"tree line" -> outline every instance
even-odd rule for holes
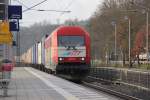
[[[98,60],[100,56],[100,58],[105,60],[107,52],[109,55],[114,54],[115,38],[114,24],[113,26],[112,23],[115,24],[116,24],[117,30],[117,37],[116,35],[117,41],[117,54],[121,56],[122,56],[123,61],[128,60],[129,56],[129,30],[129,18],[131,21],[131,29],[130,27],[131,35],[131,54],[132,60],[136,60],[137,58],[135,57],[141,53],[139,52],[145,52],[146,42],[146,12],[149,10],[150,6],[150,1],[148,0],[104,0],[103,4],[102,5],[98,7],[98,9],[95,13],[90,19],[90,22],[88,26],[89,29],[92,34],[91,33],[93,44],[92,46],[93,50],[93,55],[94,53],[96,57]],[[96,48],[98,49],[93,49]]]
[[[84,27],[87,29],[91,36],[92,44],[91,48],[92,52],[92,58],[104,61],[106,60],[106,56],[107,54],[110,58],[114,55],[115,47],[115,33],[114,24],[116,24],[117,30],[116,29],[117,33],[116,39],[117,43],[117,51],[118,59],[121,59],[118,57],[122,56],[121,57],[124,61],[128,60],[129,46],[129,18],[131,21],[131,30],[130,28],[131,34],[131,54],[132,60],[136,60],[136,55],[140,54],[140,52],[145,52],[146,43],[146,34],[145,36],[146,30],[146,12],[149,11],[150,5],[150,0],[104,0],[102,4],[100,4],[94,14],[87,20],[83,21],[79,21],[78,19],[72,20],[68,20],[63,24],[68,25],[79,25]],[[23,40],[26,41],[25,37],[31,39],[27,39],[30,41],[26,47],[23,46],[23,51],[24,51],[28,48],[39,39],[40,40],[42,36],[48,33],[51,33],[58,25],[54,25],[50,23],[44,23],[46,22],[42,23],[37,23],[32,26],[28,28],[23,27],[21,33]],[[33,37],[29,36],[32,35]]]

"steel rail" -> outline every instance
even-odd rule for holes
[[[83,81],[83,85],[93,88],[97,90],[99,90],[112,95],[119,97],[126,100],[143,100],[129,95],[118,92],[110,89],[99,86],[94,84]]]

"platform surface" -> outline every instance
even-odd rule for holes
[[[3,97],[2,95],[2,91],[0,91],[0,100],[120,100],[115,97],[102,93],[96,91],[82,86],[68,81],[57,77],[43,72],[37,70],[29,67],[19,67],[15,68],[12,74],[12,78],[9,86],[8,95],[7,97]]]

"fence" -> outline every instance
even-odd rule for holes
[[[101,67],[99,68],[91,68],[89,76],[97,79],[104,80],[110,82],[119,84],[118,83],[120,84],[118,85],[114,85],[115,88],[118,88],[116,89],[114,89],[120,92],[122,92],[129,95],[144,99],[145,100],[150,100],[150,72],[148,71],[142,71],[134,69],[125,69],[113,68],[105,67]]]

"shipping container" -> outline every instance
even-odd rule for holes
[[[28,64],[31,64],[32,62],[32,48],[29,48],[27,51],[26,56],[27,58],[26,59]]]
[[[41,42],[42,44],[41,49],[42,47],[41,51],[42,49],[41,54],[42,57],[41,58],[42,62],[41,62],[44,66],[45,64],[45,46],[44,48],[45,44],[44,46],[45,37],[43,37]]]
[[[37,55],[38,61],[37,59],[37,64],[41,64],[42,60],[42,59],[41,56],[42,58],[41,53],[42,52],[41,48],[42,50],[41,46],[41,42],[38,42],[37,45]]]
[[[37,47],[35,43],[32,48],[32,64],[36,64],[37,62]]]

